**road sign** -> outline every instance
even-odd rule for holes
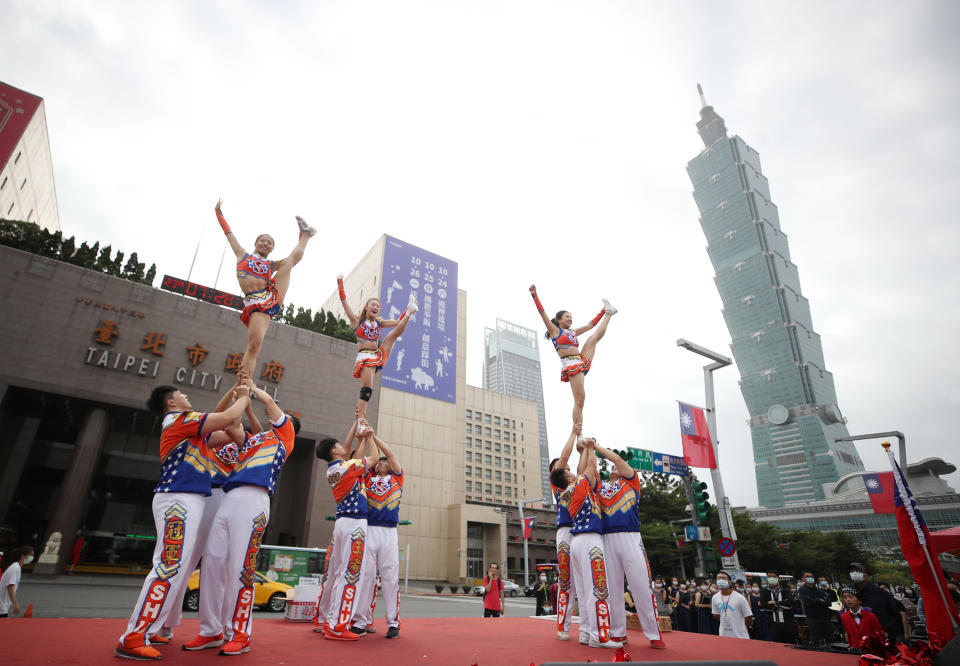
[[[697,526],[691,525],[685,525],[685,539],[688,541],[697,541],[699,535]]]
[[[653,452],[653,471],[657,473],[671,474],[681,476],[687,476],[689,472],[688,468],[683,458],[666,454]]]
[[[634,454],[634,458],[630,461],[633,468],[643,471],[653,472],[653,462],[654,452],[649,450],[637,449],[630,449]]]
[[[726,569],[732,568],[732,567],[736,566],[736,560],[732,557],[727,557],[721,556],[721,565]]]
[[[731,539],[723,536],[718,543],[718,549],[722,556],[726,558],[732,558],[736,551],[736,543]]]
[[[710,527],[699,526],[698,531],[698,540],[703,541],[712,541]]]

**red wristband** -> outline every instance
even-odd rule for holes
[[[230,234],[232,232],[227,222],[221,212],[218,205],[215,210],[219,223],[222,229],[225,234]]]
[[[601,320],[605,313],[605,310],[601,310],[599,314],[594,317],[590,322],[594,325],[598,324]]]
[[[544,312],[544,308],[540,301],[539,300],[538,296],[535,292],[532,296],[536,306],[539,312]]]
[[[344,286],[342,279],[338,278],[338,286],[339,296],[341,300],[345,300],[346,298]]]

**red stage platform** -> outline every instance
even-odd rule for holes
[[[592,649],[576,643],[576,624],[570,642],[559,642],[550,623],[530,618],[427,618],[403,620],[399,639],[385,640],[382,619],[377,624],[378,632],[349,643],[326,640],[312,631],[313,624],[288,622],[282,619],[256,620],[251,652],[235,657],[218,656],[216,649],[186,653],[180,645],[195,635],[199,626],[195,619],[184,620],[170,645],[158,649],[165,655],[161,662],[176,664],[226,663],[233,660],[239,664],[332,664],[404,666],[408,664],[440,664],[444,666],[497,665],[525,666],[547,662],[612,662],[616,650]],[[0,641],[3,664],[133,663],[113,657],[113,650],[126,622],[122,619],[95,619],[11,618],[0,621]],[[651,650],[640,632],[631,630],[627,650],[633,661],[768,660],[784,666],[855,666],[857,658],[853,656],[806,652],[771,643],[676,632],[665,634],[666,650]]]

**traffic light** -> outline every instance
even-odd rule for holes
[[[628,462],[633,458],[633,454],[631,450],[627,449],[628,450],[612,449],[612,452],[616,454],[626,462]]]
[[[695,503],[695,511],[699,523],[706,523],[708,518],[710,506],[708,501],[709,499],[709,494],[706,489],[708,485],[702,481],[698,481],[693,484]]]

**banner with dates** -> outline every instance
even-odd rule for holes
[[[382,386],[450,402],[456,402],[457,322],[457,264],[458,263],[386,235],[381,286],[381,318],[397,320],[405,309],[411,292],[418,301],[419,310],[394,346],[392,353],[382,372]]]

